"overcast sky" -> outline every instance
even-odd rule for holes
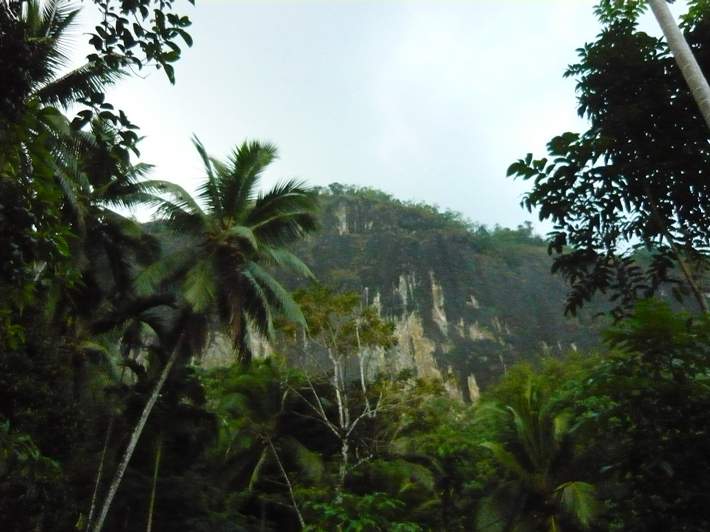
[[[193,190],[200,183],[200,161],[189,139],[197,134],[212,155],[222,158],[246,138],[272,142],[278,147],[280,159],[269,168],[264,184],[293,177],[324,186],[334,182],[377,188],[404,200],[422,201],[459,212],[476,222],[513,227],[529,219],[541,232],[550,229],[518,206],[529,184],[505,178],[506,167],[529,152],[542,157],[547,140],[565,131],[582,131],[586,124],[576,116],[575,81],[562,77],[567,65],[576,61],[576,49],[593,40],[601,29],[593,14],[594,3],[586,0],[417,2],[399,1],[198,1],[194,8],[185,3],[195,44],[176,65],[177,84],[171,87],[162,72],[153,72],[144,79],[134,77],[114,91],[110,100],[126,111],[147,138],[141,143],[142,159],[157,166],[153,177],[171,180]],[[651,18],[648,30],[657,31]]]

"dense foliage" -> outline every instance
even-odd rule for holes
[[[305,240],[295,248],[319,281],[345,291],[366,291],[367,302],[379,304],[382,314],[402,324],[409,319],[420,319],[423,333],[433,344],[433,356],[441,369],[451,367],[463,389],[469,376],[474,375],[480,386],[486,386],[500,378],[505,369],[539,351],[561,356],[574,349],[585,350],[598,345],[598,332],[605,320],[594,318],[595,306],[573,318],[565,318],[562,313],[567,288],[562,280],[548,274],[551,264],[543,239],[534,233],[530,223],[512,229],[486,226],[465,222],[460,214],[439,212],[435,207],[398,201],[377,190],[332,185],[321,192],[323,232],[317,237]],[[406,358],[409,346],[403,343],[394,351]],[[432,309],[438,300],[439,315]],[[287,286],[298,286],[285,279]]]
[[[657,294],[664,283],[670,282],[678,298],[691,293],[702,313],[708,311],[702,284],[709,240],[707,167],[710,160],[707,127],[665,42],[638,29],[638,18],[643,6],[638,2],[602,2],[596,10],[604,26],[597,40],[579,49],[579,62],[569,67],[565,75],[577,79],[578,113],[589,121],[589,130],[582,134],[567,132],[548,142],[548,158],[534,159],[532,153],[510,166],[507,174],[533,180],[533,187],[521,204],[529,209],[539,209],[540,218],[555,222],[549,246],[556,254],[553,268],[572,283],[565,310],[573,314],[597,293],[609,294],[613,315],[621,318],[639,298]],[[681,25],[701,67],[710,68],[708,51],[708,7],[705,1],[692,1]]]
[[[598,12],[605,27],[598,42],[584,47],[581,63],[569,71],[580,77],[580,105],[595,127],[583,136],[563,135],[550,144],[558,159],[550,166],[530,159],[515,164],[512,171],[537,180],[527,202],[558,222],[552,248],[572,247],[554,263],[574,283],[570,310],[596,290],[616,290],[621,302],[617,323],[603,332],[604,349],[559,360],[534,341],[516,343],[502,379],[490,383],[477,404],[452,399],[450,382],[387,364],[398,342],[390,315],[435,295],[433,268],[423,257],[447,255],[446,268],[461,267],[483,278],[497,268],[504,272],[504,284],[484,283],[474,299],[455,271],[442,292],[447,301],[468,301],[483,323],[478,299],[512,324],[511,338],[543,324],[518,311],[528,297],[547,313],[552,282],[532,270],[544,245],[528,226],[489,229],[424,204],[408,205],[373,190],[334,186],[317,192],[294,180],[261,192],[258,177],[275,156],[275,147],[257,142],[240,144],[225,163],[211,156],[195,141],[207,175],[196,199],[172,183],[145,179],[150,167],[136,161],[138,136],[125,113],[109,104],[108,89],[132,69],[159,67],[174,82],[180,41],[190,45],[189,19],[175,12],[171,0],[96,1],[103,18],[89,38],[95,49],[82,67],[68,71],[62,45],[78,12],[63,0],[0,0],[0,323],[0,528],[4,531],[401,531],[699,531],[709,529],[710,318],[676,311],[663,302],[637,297],[658,287],[674,262],[689,267],[688,287],[704,264],[707,227],[702,183],[707,137],[677,81],[662,43],[635,30],[638,3],[601,2]],[[354,290],[364,278],[397,288],[401,271],[387,272],[372,260],[385,246],[408,259],[413,278],[431,278],[430,289],[375,295]],[[490,341],[488,353],[464,344],[441,354],[466,360],[461,373],[479,371],[481,362],[502,360],[500,343]],[[709,5],[696,1],[684,23],[702,62]],[[206,345],[222,337],[240,362],[207,370],[198,364]],[[291,294],[278,282],[280,269],[305,278],[320,275],[333,286],[313,284]],[[140,204],[158,206],[151,233],[119,209]],[[318,197],[324,204],[325,237],[297,245],[318,227]],[[257,340],[272,341],[272,357],[251,359]],[[520,296],[521,276],[535,278],[539,291]],[[463,317],[464,302],[447,306],[453,324]],[[334,258],[307,265],[327,243]],[[648,252],[645,258],[620,247],[620,238]],[[580,204],[560,199],[569,184]],[[631,275],[620,280],[609,273],[610,264]],[[637,84],[636,100],[630,100],[627,83]],[[568,322],[571,340],[579,322]],[[650,72],[655,83],[638,82]]]

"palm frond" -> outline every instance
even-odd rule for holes
[[[169,229],[176,234],[202,238],[214,222],[182,187],[165,181],[145,181],[142,185],[146,191],[156,191],[160,193],[168,193],[174,197],[176,201],[171,201],[155,196],[146,200],[158,205],[156,215],[158,219],[164,219]]]
[[[243,218],[249,213],[256,198],[258,186],[262,175],[266,168],[277,156],[276,147],[268,143],[263,144],[256,141],[249,142],[245,141],[231,156],[223,172],[220,172],[219,179],[217,184],[221,198],[221,215],[230,217],[243,225],[252,225],[244,223]]]
[[[257,227],[252,227],[257,238],[263,245],[271,247],[287,246],[304,239],[309,233],[318,229],[317,221],[310,215],[304,213],[289,217],[284,217],[271,219],[268,223],[262,224]]]
[[[156,237],[146,232],[138,222],[108,209],[94,207],[87,218],[89,224],[87,246],[100,247],[113,266],[121,268],[121,272],[114,272],[114,276],[119,275],[127,282],[131,281],[135,275],[138,265],[147,265],[153,263],[160,255],[160,243]],[[96,249],[87,249],[86,253],[90,255],[95,254]],[[121,262],[111,262],[117,259]]]
[[[94,202],[113,207],[131,208],[140,203],[144,203],[149,206],[159,204],[159,198],[153,194],[156,190],[145,185],[145,177],[152,171],[153,166],[145,163],[133,164],[117,160],[110,152],[111,147],[118,142],[116,130],[111,126],[106,125],[104,121],[94,120],[92,124],[92,130],[90,134],[84,134],[81,140],[82,146],[81,158],[82,168],[91,178],[91,198]],[[97,135],[103,139],[100,144],[94,140]],[[75,138],[86,132],[81,131],[73,134]]]
[[[62,193],[64,202],[65,212],[76,233],[81,236],[85,235],[86,231],[86,218],[88,211],[87,207],[80,197],[81,192],[80,190],[81,186],[79,182],[81,179],[75,168],[71,168],[71,161],[65,161],[64,168],[60,167],[54,158],[51,163],[54,171],[55,181]]]
[[[254,234],[250,228],[243,226],[234,226],[219,234],[219,242],[222,243],[228,244],[239,249],[245,253],[251,253],[258,250],[259,244]],[[249,245],[246,248],[241,245],[236,245],[232,244],[235,240]]]
[[[252,262],[247,265],[244,273],[249,273],[254,280],[262,289],[270,306],[285,317],[303,326],[306,326],[305,318],[300,308],[288,291],[282,286],[267,272],[258,265]]]
[[[108,263],[108,271],[104,272],[110,275],[99,283],[106,290],[108,296],[122,297],[131,291],[132,283],[132,279],[134,275],[134,263],[129,248],[121,243],[122,235],[120,235],[114,240],[108,230],[104,230],[102,235],[98,238],[98,245],[93,249],[89,249],[87,255],[90,257],[100,249],[103,253],[105,261]],[[96,265],[99,261],[91,260],[91,269],[95,269]]]
[[[132,298],[121,305],[103,314],[94,321],[91,326],[91,330],[97,334],[102,334],[114,329],[122,326],[126,321],[138,319],[139,320],[150,317],[150,312],[159,307],[171,307],[175,305],[175,298],[174,294],[164,293],[159,293],[144,297]]]
[[[320,208],[318,197],[297,181],[290,181],[277,185],[265,195],[259,197],[244,222],[251,227],[259,239],[268,245],[275,246],[283,246],[301,239],[308,234],[320,228],[317,214]]]
[[[146,205],[153,207],[158,207],[166,200],[161,196],[167,193],[168,188],[172,186],[172,183],[162,180],[143,180],[138,182],[141,192],[147,196],[145,200]]]
[[[197,136],[193,135],[192,141],[201,158],[206,175],[206,179],[204,183],[198,190],[198,196],[205,204],[212,213],[222,213],[222,199],[219,187],[219,176],[224,168],[207,153],[206,149]]]
[[[199,238],[203,236],[205,232],[209,230],[209,226],[210,220],[200,214],[184,210],[181,205],[167,201],[163,201],[158,209],[156,213],[156,218],[165,222],[166,226],[173,234],[190,237],[195,237]]]
[[[127,72],[119,70],[110,70],[99,68],[92,64],[86,64],[72,71],[37,88],[32,95],[45,105],[52,105],[67,109],[79,100],[87,98],[94,94],[105,92],[108,88],[113,86],[123,79],[127,77]]]
[[[562,413],[553,417],[552,422],[552,438],[553,442],[549,442],[555,446],[555,448],[559,448],[561,441],[570,433],[570,415],[567,413]]]
[[[508,532],[512,530],[515,524],[516,518],[520,515],[521,509],[522,493],[519,482],[514,481],[505,483],[497,488],[491,495],[483,499],[480,504],[476,515],[476,532]]]
[[[202,216],[206,216],[203,210],[199,205],[185,189],[178,185],[165,180],[149,180],[141,183],[146,191],[150,191],[159,194],[168,194],[174,198],[174,204],[187,211],[200,214]]]
[[[134,281],[134,289],[137,295],[145,297],[155,293],[159,291],[159,286],[169,280],[179,278],[180,275],[186,273],[200,258],[199,254],[192,248],[187,248],[171,254],[148,266]]]
[[[209,256],[197,262],[189,269],[184,277],[183,288],[183,295],[186,301],[191,305],[194,312],[202,313],[208,311],[213,305],[216,300],[217,288],[215,281],[213,262],[213,257]]]
[[[138,243],[145,234],[140,224],[136,221],[126,217],[109,209],[104,209],[100,208],[95,211],[99,211],[96,217],[102,219],[103,225],[110,229],[116,237],[122,240],[126,243]]]
[[[523,403],[519,408],[507,407],[511,413],[516,431],[517,435],[517,440],[523,445],[526,455],[535,465],[539,469],[544,469],[545,465],[543,462],[545,454],[545,450],[540,440],[541,432],[537,417],[530,410],[530,404]]]
[[[590,526],[598,514],[599,510],[599,503],[596,497],[596,491],[594,485],[584,482],[576,481],[563,484],[557,488],[556,495],[565,511],[585,528]]]
[[[231,322],[237,324],[236,320],[240,319],[239,325],[248,322],[260,334],[269,339],[273,338],[273,328],[272,309],[269,303],[269,298],[263,288],[247,268],[241,274],[239,278],[240,284],[240,290],[242,297],[239,307],[232,309]],[[243,340],[233,333],[233,340],[235,343]],[[241,327],[240,335],[247,331],[246,327]],[[234,327],[230,328],[235,331]]]
[[[520,463],[513,453],[506,451],[503,445],[495,442],[486,442],[479,444],[479,445],[490,450],[493,454],[495,459],[504,467],[523,480],[528,481],[530,477],[530,473]]]
[[[277,183],[272,189],[265,193],[260,193],[251,212],[248,221],[256,225],[262,220],[267,220],[277,215],[303,212],[314,213],[320,211],[320,202],[316,193],[301,180],[288,180]]]
[[[298,257],[289,250],[282,248],[274,248],[270,247],[260,249],[255,260],[260,264],[272,268],[282,268],[299,276],[309,279],[315,279],[314,275],[305,263]]]
[[[41,32],[43,36],[55,39],[61,38],[73,23],[80,10],[74,7],[73,3],[68,0],[48,0],[41,2],[37,0],[30,2],[38,7],[34,8],[41,13]]]
[[[200,358],[206,347],[209,335],[210,325],[210,316],[203,313],[195,313],[188,305],[181,305],[179,308],[179,314],[172,324],[171,330],[164,338],[164,342],[168,350],[176,349],[180,354],[181,358],[188,360],[195,357]]]
[[[78,13],[78,9],[72,9],[68,0],[48,0],[44,2],[37,0],[30,0],[26,5],[22,18],[29,38],[38,43],[46,44],[44,61],[48,68],[48,76],[53,71],[59,70],[67,65],[69,61],[64,42],[66,32],[72,24]]]
[[[29,39],[36,43],[43,45],[45,72],[33,81],[33,88],[30,97],[36,98],[44,105],[60,106],[66,109],[80,99],[104,90],[115,83],[125,75],[123,71],[92,64],[83,65],[55,79],[55,73],[67,69],[71,61],[71,51],[69,47],[71,32],[80,11],[73,2],[66,0],[32,0],[27,3],[22,17]]]

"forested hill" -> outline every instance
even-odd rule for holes
[[[574,319],[565,319],[563,309],[566,288],[561,280],[550,274],[551,259],[542,238],[534,234],[530,224],[513,229],[489,228],[467,221],[458,213],[439,211],[436,207],[399,201],[380,191],[333,184],[319,190],[322,201],[322,231],[302,244],[296,251],[311,268],[320,283],[332,285],[339,291],[359,291],[369,303],[379,305],[383,316],[396,322],[399,343],[389,361],[393,369],[415,367],[421,376],[454,372],[466,396],[474,378],[479,386],[485,386],[517,360],[533,357],[544,352],[562,355],[574,349],[585,350],[598,342],[597,330],[601,324],[591,319],[591,311]]]

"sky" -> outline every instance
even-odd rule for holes
[[[195,8],[184,2],[181,10],[192,19],[193,48],[184,47],[183,57],[176,65],[177,83],[172,87],[162,72],[144,70],[112,91],[109,99],[142,128],[141,159],[156,166],[152,177],[173,181],[193,192],[202,180],[201,162],[190,140],[196,134],[212,155],[223,160],[244,140],[271,142],[278,148],[279,158],[265,173],[263,184],[267,188],[282,180],[296,178],[321,187],[336,183],[376,188],[405,201],[423,202],[460,212],[475,223],[513,227],[530,220],[541,234],[551,229],[518,206],[530,183],[506,178],[506,167],[529,152],[544,157],[546,142],[565,131],[585,131],[585,122],[576,115],[575,80],[562,78],[567,66],[577,60],[576,49],[594,40],[601,29],[593,14],[594,3],[586,0],[509,1],[254,1],[198,0]],[[658,33],[649,14],[648,31]]]

